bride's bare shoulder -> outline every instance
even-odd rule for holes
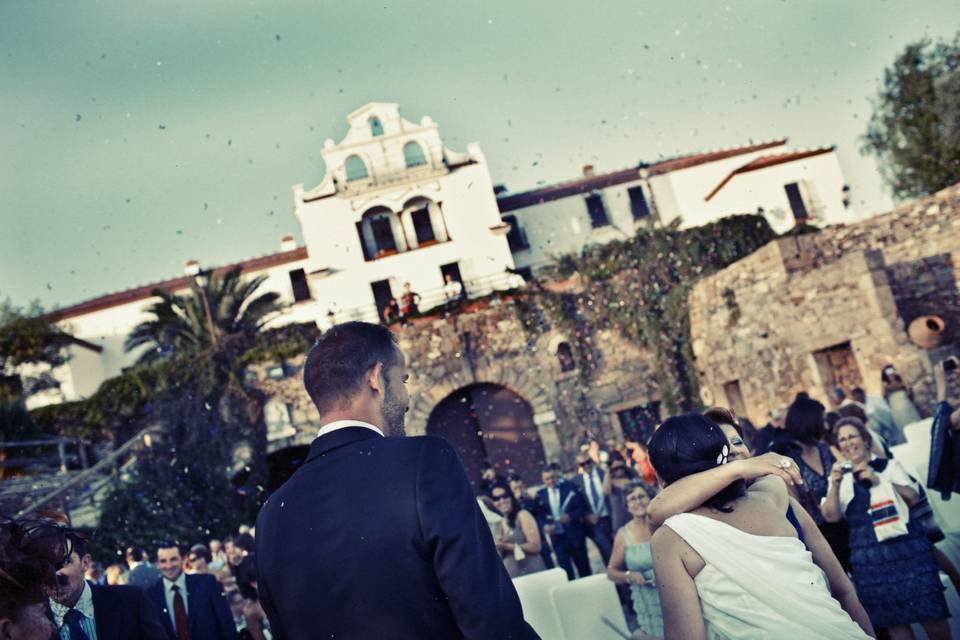
[[[785,511],[786,507],[789,502],[790,495],[786,484],[783,479],[776,475],[767,475],[755,481],[748,489],[746,497],[749,499],[759,499],[771,502],[778,511]]]
[[[657,529],[653,534],[651,540],[651,550],[656,564],[658,558],[677,558],[681,561],[686,572],[692,577],[696,576],[705,564],[702,558],[685,539],[669,527],[669,523]]]

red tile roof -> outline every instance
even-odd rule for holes
[[[835,150],[835,146],[816,149],[761,156],[742,166],[732,171],[705,197],[705,201],[709,201],[730,181],[737,175],[761,169],[818,155],[832,152]]]
[[[498,201],[500,212],[504,213],[534,205],[629,182],[639,180],[639,171],[646,166],[651,177],[749,153],[768,149],[786,144],[786,138],[763,143],[728,149],[692,154],[656,162],[650,165],[640,164],[634,167],[596,176],[589,176],[516,194],[499,196]]]
[[[172,292],[188,288],[194,277],[185,275],[180,277],[141,286],[105,295],[70,306],[50,313],[47,318],[54,322],[145,299],[151,298],[153,290],[158,289]],[[304,246],[293,250],[250,259],[222,266],[215,269],[215,273],[221,273],[239,266],[243,272],[254,272],[280,265],[305,259],[309,256]]]

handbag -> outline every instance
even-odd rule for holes
[[[909,515],[911,520],[915,520],[931,543],[936,543],[945,539],[945,535],[937,523],[935,517],[932,507],[927,497],[925,490],[921,487],[919,493],[920,497],[918,501],[909,507]]]

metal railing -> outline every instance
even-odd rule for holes
[[[498,292],[505,292],[521,288],[526,284],[521,275],[505,272],[500,274],[462,281],[462,292],[459,298],[449,295],[447,287],[443,286],[415,292],[419,295],[418,311],[410,317],[428,316],[447,310],[454,310],[468,300],[477,300]],[[384,321],[376,304],[368,304],[341,310],[332,310],[327,315],[323,329],[338,323],[357,320],[375,323]],[[401,296],[395,296],[399,303]]]
[[[134,456],[126,457],[138,446],[152,446],[151,437],[163,431],[160,426],[156,425],[144,429],[92,466],[74,475],[64,482],[59,478],[58,486],[41,497],[32,501],[18,511],[15,516],[19,518],[48,505],[55,500],[59,500],[62,510],[69,515],[69,511],[83,501],[91,501],[95,496],[114,484],[118,480],[123,469],[133,463]]]

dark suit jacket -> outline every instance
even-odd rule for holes
[[[94,615],[98,640],[165,640],[166,636],[156,611],[150,604],[144,590],[134,586],[103,586],[91,584]]]
[[[186,580],[187,598],[186,602],[191,640],[237,640],[236,628],[230,608],[220,584],[213,575],[205,574],[185,575]],[[167,637],[171,640],[176,640],[176,635],[166,603],[164,588],[164,581],[162,579],[147,590],[148,597],[160,615]]]
[[[563,543],[570,547],[579,547],[585,545],[585,536],[582,521],[588,509],[585,498],[581,494],[574,483],[563,479],[557,486],[560,491],[560,503],[561,507],[566,503],[564,512],[570,515],[570,521],[563,525],[563,533],[551,535],[554,543]],[[553,518],[548,495],[548,489],[544,487],[537,492],[536,497],[540,513],[544,515],[544,524],[553,524]]]
[[[538,637],[523,619],[520,601],[493,543],[490,530],[478,506],[458,455],[445,440],[432,436],[385,438],[365,427],[346,427],[315,439],[305,463],[263,506],[256,523],[258,590],[276,640],[313,640],[318,638],[531,640]]]
[[[586,509],[585,514],[593,512],[588,496],[585,477],[585,474],[579,474],[573,481],[583,497]],[[601,484],[600,488],[597,488],[598,495],[606,505],[606,515],[611,517],[612,513],[609,497],[602,493],[602,485],[604,478],[604,470],[598,467],[597,470]]]

